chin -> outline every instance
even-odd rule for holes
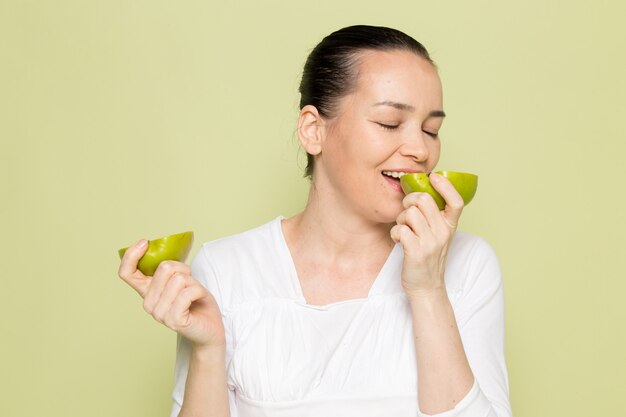
[[[386,207],[382,207],[374,212],[375,220],[376,222],[386,224],[395,224],[397,218],[404,209],[401,202],[397,204],[391,205],[387,205]]]

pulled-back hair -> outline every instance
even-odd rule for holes
[[[340,29],[327,36],[312,50],[305,63],[302,78],[299,89],[301,95],[300,104],[300,110],[307,105],[313,105],[322,117],[332,118],[336,115],[339,100],[352,92],[356,86],[358,59],[360,53],[369,50],[387,51],[392,50],[403,50],[412,52],[432,63],[430,56],[424,46],[413,38],[398,30],[392,28],[362,25],[357,25]],[[305,177],[311,177],[314,169],[314,157],[307,153],[307,166],[305,172]]]

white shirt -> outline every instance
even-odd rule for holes
[[[343,301],[321,306],[307,305],[281,227],[282,216],[268,223],[240,234],[205,243],[193,259],[191,266],[193,276],[211,292],[221,309],[227,340],[226,361],[231,417],[334,417],[425,416],[419,409],[417,399],[417,372],[411,313],[400,280],[403,257],[402,245],[396,244],[373,284],[366,298]],[[504,353],[504,312],[502,283],[497,258],[484,239],[456,231],[448,253],[445,277],[447,292],[454,310],[466,354],[475,377],[474,386],[453,410],[436,415],[442,417],[503,417],[511,415],[508,394],[508,381]],[[190,343],[179,335],[171,416],[178,415],[182,402],[189,361]]]

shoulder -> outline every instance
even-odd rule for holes
[[[271,221],[249,230],[203,243],[198,253],[200,255],[218,260],[225,260],[245,254],[250,254],[262,252],[274,249],[278,227],[280,229],[280,222],[282,218],[279,217]]]
[[[281,242],[281,216],[271,221],[255,228],[229,236],[203,243],[201,247],[191,263],[192,275],[210,291],[217,300],[220,307],[229,308],[244,302],[269,296],[270,283],[285,275],[288,263]]]
[[[482,237],[464,232],[457,231],[454,236],[449,250],[446,267],[446,282],[448,287],[459,290],[467,291],[469,287],[476,285],[500,285],[501,280],[499,262],[496,253],[490,244]]]
[[[481,256],[494,257],[496,256],[494,251],[490,244],[482,237],[465,232],[457,231],[454,235],[451,244],[449,253],[455,257]]]

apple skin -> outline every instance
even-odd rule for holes
[[[149,241],[148,249],[139,261],[138,268],[145,276],[153,276],[158,266],[162,261],[169,260],[184,262],[190,251],[193,241],[193,232],[188,231],[181,233],[172,235],[158,239]],[[121,259],[128,248],[121,248],[118,252]]]
[[[445,209],[445,201],[441,195],[434,189],[429,180],[428,174],[424,173],[413,173],[404,175],[400,179],[401,186],[406,195],[412,192],[426,192],[432,196],[440,210]],[[450,181],[462,198],[465,205],[469,204],[472,200],[477,190],[478,178],[476,175],[468,173],[448,171],[438,171],[437,173],[445,177]]]

